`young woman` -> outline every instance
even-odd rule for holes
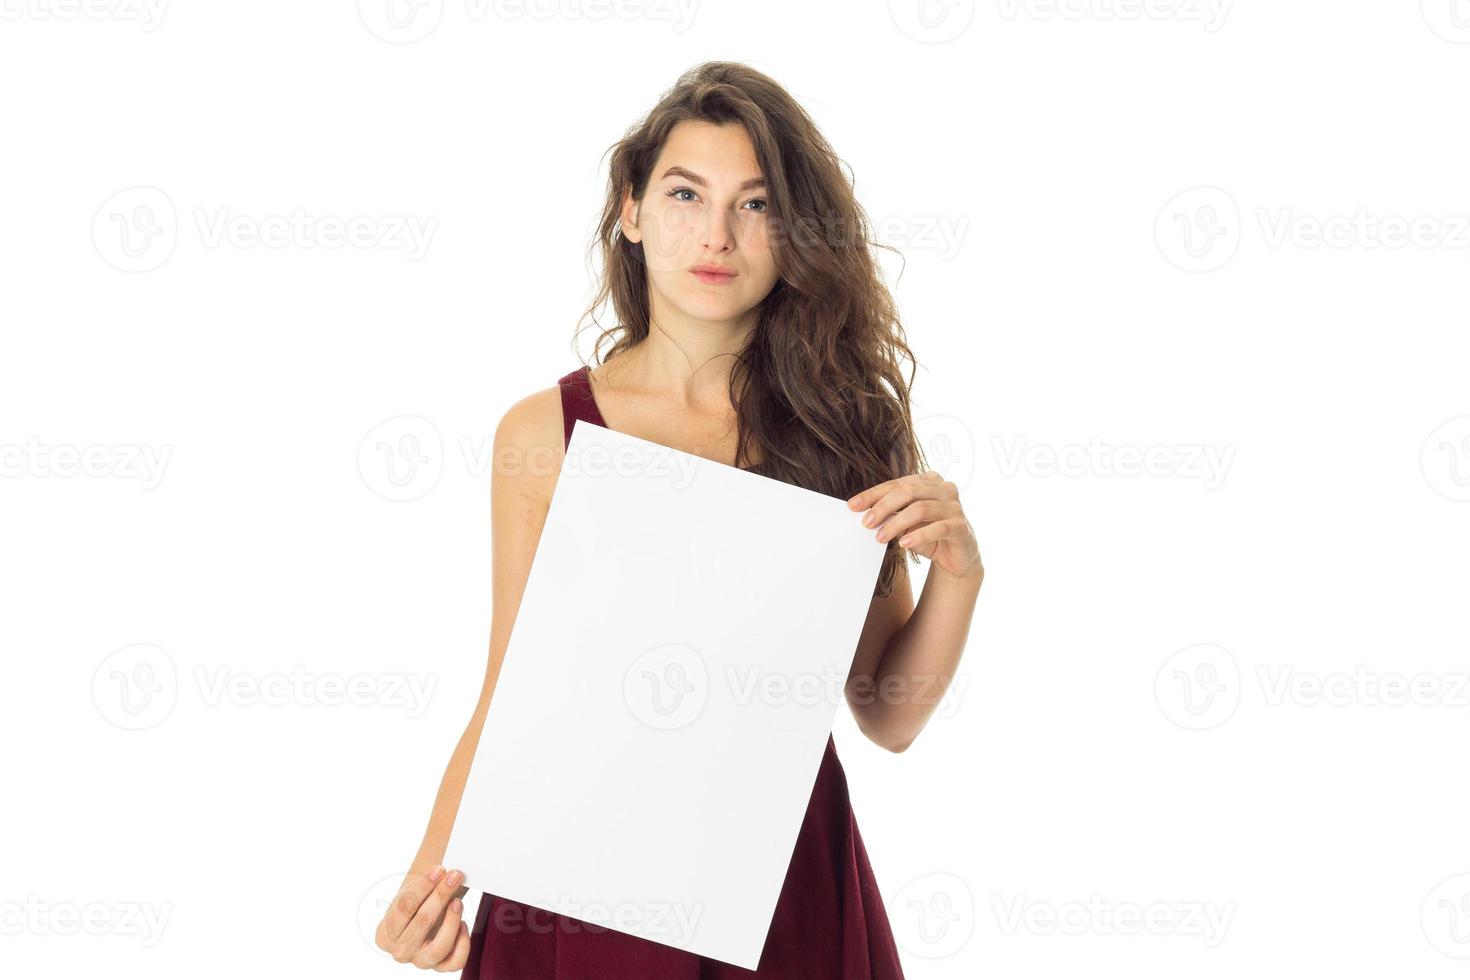
[[[983,575],[977,542],[952,484],[922,466],[899,360],[914,360],[870,249],[868,225],[833,151],[798,104],[772,79],[739,63],[712,62],[688,71],[645,118],[613,147],[607,202],[597,238],[604,276],[590,315],[610,299],[617,316],[612,347],[596,369],[581,367],[510,407],[496,429],[492,492],[494,609],[489,664],[477,709],[449,762],[422,846],[377,931],[377,943],[401,962],[471,978],[586,980],[892,980],[903,977],[886,913],[850,805],[844,774],[830,737],[761,958],[753,972],[633,936],[485,894],[471,930],[462,920],[462,874],[440,866],[573,423],[577,418],[847,500],[854,517],[889,545],[844,695],[862,732],[880,747],[902,753],[923,728],[960,660]],[[914,604],[904,553],[932,560],[920,601]]]

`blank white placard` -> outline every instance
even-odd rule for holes
[[[570,439],[446,854],[445,866],[461,869],[474,889],[750,969],[757,967],[886,550],[844,501],[577,419]]]

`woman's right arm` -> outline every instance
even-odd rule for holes
[[[531,394],[510,408],[497,426],[493,442],[491,489],[492,531],[492,612],[489,657],[480,696],[468,724],[451,755],[440,784],[422,843],[400,888],[377,928],[376,944],[402,962],[445,973],[462,969],[469,950],[469,931],[462,919],[462,875],[441,866],[541,533],[564,452],[564,436],[559,387]]]

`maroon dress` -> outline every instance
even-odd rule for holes
[[[471,932],[471,949],[461,980],[825,980],[902,980],[903,974],[885,910],[851,807],[844,773],[830,735],[756,972],[638,937],[483,893]],[[607,427],[594,401],[585,365],[559,379],[567,441],[576,419]]]

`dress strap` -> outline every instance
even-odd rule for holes
[[[558,381],[561,395],[565,445],[569,444],[575,421],[581,419],[590,423],[605,426],[592,394],[588,374],[589,368],[582,366],[563,376]]]

